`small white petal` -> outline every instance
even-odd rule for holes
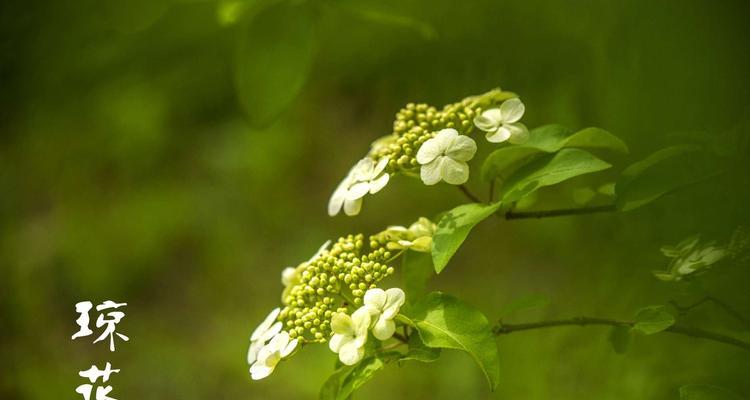
[[[475,125],[481,130],[489,132],[496,130],[500,123],[494,120],[488,118],[483,115],[475,117],[473,121]]]
[[[258,380],[263,379],[269,376],[273,371],[275,366],[271,367],[261,363],[257,362],[250,367],[251,378],[254,380]]]
[[[299,340],[295,338],[295,339],[291,340],[288,344],[280,353],[282,358],[286,358],[287,357],[294,351],[297,346],[299,342]]]
[[[481,116],[491,121],[497,126],[498,126],[502,123],[503,119],[503,114],[500,108],[494,108],[484,111],[481,115]]]
[[[332,195],[329,200],[328,207],[328,212],[329,216],[333,216],[337,215],[340,211],[345,201],[348,190],[347,188],[341,186],[336,189]]]
[[[348,365],[353,365],[359,362],[363,358],[364,354],[364,348],[358,345],[354,342],[348,342],[341,347],[339,351],[339,359],[343,364]]]
[[[442,142],[436,138],[433,138],[426,141],[422,144],[417,152],[416,157],[417,162],[422,165],[430,163],[443,153],[445,148]]]
[[[381,157],[383,158],[379,159],[372,172],[374,176],[376,176],[382,172],[383,172],[387,165],[390,160],[390,157]]]
[[[354,325],[351,317],[344,313],[335,313],[331,320],[331,330],[336,334],[353,336],[355,332],[354,331]]]
[[[366,291],[363,301],[365,305],[372,307],[381,312],[386,304],[387,298],[386,292],[382,289],[378,288],[374,288]]]
[[[447,158],[442,156],[438,158],[427,164],[422,165],[420,171],[420,175],[421,179],[425,185],[433,185],[438,183],[441,179],[440,171],[441,169],[442,159]]]
[[[389,181],[390,176],[386,172],[379,177],[371,181],[370,182],[369,194],[374,194],[381,190],[382,188],[386,186]]]
[[[296,268],[292,267],[287,267],[282,270],[281,279],[282,284],[286,287],[290,286],[293,283],[297,276],[297,273]]]
[[[361,210],[362,204],[362,198],[354,200],[346,200],[344,203],[344,211],[346,215],[350,216],[354,216],[359,214]]]
[[[450,184],[457,185],[465,183],[469,177],[469,169],[468,164],[445,157],[441,165],[440,171],[440,175],[444,181]]]
[[[459,135],[458,131],[452,128],[447,128],[439,131],[434,138],[441,142],[443,145],[443,147],[447,147],[447,146],[453,139]]]
[[[346,200],[354,200],[359,199],[366,195],[370,191],[370,187],[369,183],[365,182],[358,182],[351,187],[348,191],[346,198]]]
[[[457,161],[468,161],[472,159],[476,153],[477,147],[476,142],[468,136],[461,135],[454,138],[451,144],[445,154],[449,157]]]
[[[499,143],[503,142],[507,140],[511,137],[511,132],[504,126],[500,126],[496,131],[487,133],[486,136],[487,141],[494,143]]]
[[[275,323],[262,335],[261,334],[260,340],[264,342],[276,337],[283,327],[282,321],[281,323],[280,321]]]
[[[338,353],[343,345],[352,340],[350,337],[340,334],[334,334],[329,341],[329,349],[335,353]]]
[[[251,365],[257,360],[258,353],[263,346],[263,343],[259,341],[253,341],[250,345],[248,350],[247,359],[248,364]]]
[[[374,336],[379,340],[383,341],[388,339],[392,337],[395,331],[395,324],[392,320],[381,317],[376,323],[372,330]]]
[[[367,332],[371,323],[371,316],[370,307],[364,306],[358,309],[352,314],[351,321],[353,322],[353,326],[354,334],[359,340],[363,335],[366,342]]]
[[[369,180],[372,174],[373,169],[375,166],[375,162],[371,158],[367,157],[358,162],[353,168],[349,175],[356,181],[364,181]]]
[[[513,123],[519,121],[522,117],[525,111],[525,107],[521,100],[517,98],[514,98],[504,101],[500,107],[503,123]]]
[[[521,123],[513,123],[511,124],[505,124],[502,126],[509,131],[511,135],[508,141],[513,144],[522,144],[526,142],[529,138],[529,132],[525,125]]]
[[[400,311],[400,307],[405,303],[405,295],[404,291],[399,288],[391,288],[385,291],[387,300],[383,308],[383,317],[387,319],[392,319]]]
[[[264,320],[255,330],[252,334],[250,340],[253,341],[259,340],[262,335],[270,328],[278,316],[281,310],[277,307],[270,312]]]

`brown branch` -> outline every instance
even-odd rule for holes
[[[506,220],[541,218],[575,215],[609,212],[616,211],[616,207],[613,203],[607,205],[577,208],[548,210],[521,212],[515,212],[511,210],[507,211],[504,215]]]
[[[457,186],[462,193],[470,200],[473,202],[478,203],[482,203],[482,201],[475,195],[464,185],[463,184]]]
[[[493,329],[493,333],[497,336],[520,331],[540,329],[563,326],[583,326],[594,325],[617,326],[633,327],[636,322],[631,320],[621,320],[604,318],[582,317],[574,317],[576,318],[544,321],[532,323],[509,324],[501,323]],[[666,332],[710,340],[734,346],[750,351],[750,343],[736,338],[699,328],[676,324],[664,330]]]

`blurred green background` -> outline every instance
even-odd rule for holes
[[[681,138],[680,132],[704,132],[711,137],[743,125],[750,105],[748,2],[740,1],[418,1],[340,0],[297,5],[314,8],[316,32],[308,74],[300,83],[279,84],[277,95],[295,99],[270,125],[258,128],[250,116],[267,99],[238,96],[238,67],[254,66],[270,74],[297,65],[296,48],[276,58],[277,64],[244,58],[243,36],[264,4],[258,0],[233,2],[164,0],[45,2],[6,0],[0,8],[0,399],[77,398],[78,371],[109,361],[122,372],[111,377],[112,397],[124,399],[313,399],[335,363],[326,346],[308,347],[263,382],[250,381],[245,359],[250,331],[279,302],[281,268],[307,259],[321,243],[347,233],[375,233],[390,224],[408,224],[421,215],[430,216],[466,201],[448,185],[430,187],[401,176],[380,194],[368,197],[359,218],[326,216],[327,198],[351,165],[365,154],[371,141],[390,132],[394,113],[408,101],[425,101],[439,106],[499,86],[519,93],[527,106],[525,121],[531,127],[556,121],[574,128],[600,126],[623,138],[631,146],[631,162]],[[502,306],[528,293],[550,296],[551,305],[512,316],[512,322],[584,315],[629,318],[637,308],[683,297],[683,287],[656,281],[649,271],[667,266],[657,248],[695,233],[724,242],[737,225],[749,223],[748,162],[721,177],[630,213],[518,221],[491,220],[478,228],[432,287],[460,296],[493,318]],[[488,393],[483,377],[467,355],[447,351],[436,364],[391,366],[355,395],[355,399],[581,399],[677,399],[680,385],[698,383],[719,385],[750,397],[750,354],[721,344],[668,334],[639,338],[625,355],[616,354],[607,341],[608,329],[572,327],[512,334],[499,339],[503,378],[496,393]],[[132,338],[113,353],[87,339],[69,340],[76,329],[74,303],[109,299],[129,303],[118,330]],[[747,268],[708,276],[705,286],[750,316]],[[710,305],[692,315],[696,324],[741,337],[750,337]],[[566,193],[557,191],[555,201],[537,207],[569,206]]]

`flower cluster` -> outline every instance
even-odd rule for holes
[[[521,143],[528,138],[528,129],[519,122],[525,111],[524,105],[514,93],[496,89],[480,95],[468,97],[458,102],[449,104],[440,109],[425,103],[407,105],[396,114],[392,133],[373,142],[369,153],[352,168],[333,193],[328,204],[328,215],[335,216],[343,209],[346,215],[353,216],[360,212],[364,195],[374,194],[381,190],[395,173],[420,177],[424,184],[433,185],[441,181],[455,185],[463,184],[469,179],[469,167],[467,163],[473,158],[476,151],[476,142],[468,136],[475,126],[487,132],[486,137],[489,142],[498,143],[506,141],[515,144]]]
[[[378,340],[386,340],[394,334],[395,326],[394,319],[404,301],[405,295],[401,289],[394,288],[383,291],[377,287],[382,280],[394,273],[394,268],[388,265],[407,249],[430,252],[435,224],[426,218],[421,218],[408,227],[393,226],[375,235],[370,236],[367,243],[363,234],[343,236],[332,244],[326,241],[310,259],[294,267],[287,267],[282,271],[281,280],[284,287],[282,298],[283,307],[274,309],[251,335],[247,359],[253,379],[261,379],[269,375],[280,361],[288,357],[302,344],[328,342],[330,349],[336,352],[343,363],[355,363],[360,360],[370,331]]]
[[[679,281],[683,279],[697,274],[706,270],[729,255],[725,246],[719,246],[714,242],[700,243],[700,235],[695,235],[686,239],[674,246],[664,246],[660,249],[664,255],[672,259],[667,271],[655,271],[654,276],[661,280],[668,281]]]

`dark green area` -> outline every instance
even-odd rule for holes
[[[613,182],[624,167],[670,145],[699,144],[711,151],[671,166],[682,183],[711,170],[710,177],[629,212],[508,221],[492,217],[477,226],[429,289],[442,290],[478,308],[493,322],[513,301],[533,295],[549,299],[549,304],[503,314],[509,323],[581,316],[632,318],[640,308],[676,301],[686,306],[710,294],[750,318],[749,263],[724,262],[691,283],[661,282],[650,271],[666,269],[669,261],[658,249],[694,234],[726,244],[737,225],[750,226],[750,121],[750,26],[745,1],[438,1],[352,0],[293,2],[294,10],[264,7],[269,1],[134,0],[39,2],[8,0],[0,5],[0,399],[75,398],[79,371],[109,361],[122,372],[111,377],[112,397],[124,399],[313,399],[334,368],[334,355],[324,346],[312,346],[281,365],[265,382],[250,382],[245,359],[250,332],[279,301],[281,269],[308,259],[324,241],[352,232],[374,233],[392,224],[408,225],[420,216],[433,216],[467,201],[458,190],[443,184],[431,188],[406,177],[395,178],[384,191],[366,198],[362,213],[356,218],[326,216],[327,198],[350,167],[365,154],[371,141],[390,132],[394,113],[407,102],[422,101],[438,106],[500,86],[521,95],[527,110],[523,120],[530,128],[555,122],[576,131],[595,125],[623,139],[631,152],[604,159],[614,167],[590,177],[575,177],[576,187]],[[516,332],[499,337],[500,383],[493,394],[470,356],[446,349],[435,363],[390,363],[354,395],[356,399],[678,399],[681,385],[711,385],[750,398],[750,353],[727,345],[672,334],[634,335],[614,351],[609,337],[621,344],[625,335],[606,326],[572,327]],[[76,301],[127,301],[121,332],[132,338],[113,354],[91,337],[73,341]],[[749,340],[748,326],[715,302],[706,302],[677,318],[682,322]],[[575,207],[574,184],[540,189],[532,209]],[[480,162],[493,149],[480,134],[469,186],[485,199],[487,188],[480,178]],[[656,171],[632,190],[651,195],[650,182],[670,180]],[[273,59],[252,59],[273,51]],[[252,17],[268,18],[252,26]],[[591,201],[606,204],[607,195]]]

